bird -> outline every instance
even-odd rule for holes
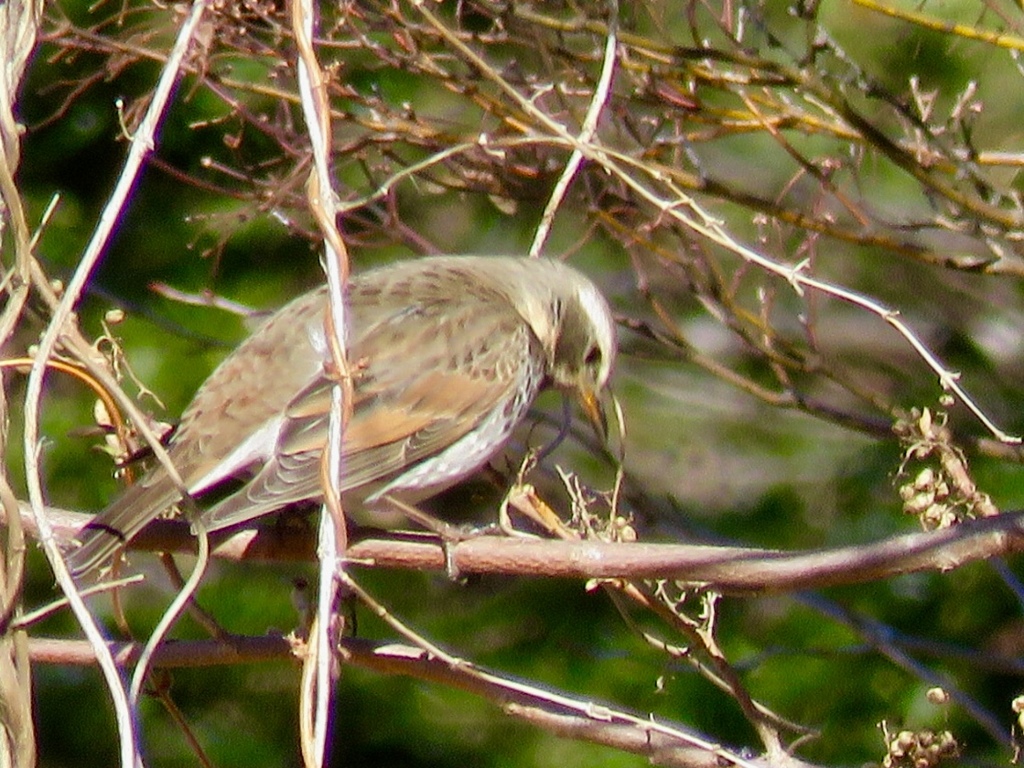
[[[584,273],[556,259],[507,256],[441,256],[408,259],[353,275],[346,284],[346,350],[352,385],[350,417],[343,431],[340,488],[347,515],[352,504],[369,513],[387,497],[422,500],[469,477],[502,448],[541,390],[549,387],[575,396],[594,425],[604,426],[600,397],[609,384],[617,349],[614,319],[605,297]],[[208,533],[237,526],[296,504],[322,499],[321,454],[325,444],[335,381],[324,323],[330,299],[325,285],[296,298],[275,312],[220,363],[197,391],[165,447],[194,504],[186,505]],[[66,559],[74,576],[106,572],[119,552],[146,524],[182,503],[181,493],[163,466],[157,464],[80,530]]]

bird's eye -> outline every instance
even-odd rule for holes
[[[597,365],[600,361],[601,357],[600,349],[596,346],[591,346],[588,351],[584,359],[585,364],[589,366]]]

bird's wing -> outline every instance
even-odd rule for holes
[[[326,293],[322,289],[305,294],[276,313],[222,362],[204,383],[183,415],[178,429],[167,448],[171,460],[189,491],[196,496],[223,480],[272,455],[280,427],[281,415],[295,392],[309,385],[322,371],[321,356],[307,339],[311,330],[322,324]],[[115,550],[182,497],[162,466],[156,466],[136,483],[125,490],[78,535],[80,546],[69,553],[68,561],[75,573],[85,572],[109,559]],[[294,343],[281,343],[290,337]]]
[[[510,304],[489,295],[447,291],[444,300],[421,296],[414,304],[382,306],[379,300],[367,306],[356,292],[350,297],[357,334],[348,351],[354,394],[352,416],[344,432],[341,489],[347,491],[390,480],[452,445],[478,427],[496,408],[505,407],[520,387],[532,387],[527,399],[532,399],[540,383],[537,341]],[[288,403],[274,456],[248,484],[205,512],[202,520],[209,531],[232,526],[291,504],[321,496],[320,457],[326,439],[332,383],[321,376]]]

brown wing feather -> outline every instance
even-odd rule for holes
[[[346,473],[343,488],[352,489],[387,480],[450,446],[478,426],[493,405],[507,399],[529,356],[539,355],[538,342],[506,297],[465,272],[469,259],[438,259],[431,271],[413,261],[354,278],[349,287],[354,334],[348,353],[356,369],[354,413],[344,440]],[[302,296],[276,314],[222,363],[201,388],[185,413],[168,450],[187,487],[200,494],[225,478],[263,467],[242,490],[210,509],[203,517],[215,528],[247,520],[295,502],[320,496],[319,457],[325,437],[331,385],[322,378],[322,359],[307,337],[321,323],[327,293],[322,289]],[[162,468],[157,468],[116,499],[80,537],[83,545],[68,558],[77,574],[102,564],[124,542],[180,498]],[[494,269],[512,269],[507,263],[495,259]]]
[[[350,345],[349,358],[355,369],[353,414],[343,437],[343,492],[388,480],[444,450],[477,427],[493,409],[506,401],[521,377],[519,369],[534,351],[528,328],[509,305],[490,296],[466,294],[459,300],[433,301],[430,296],[391,309],[391,313],[372,322],[387,307],[362,305],[355,293],[351,305],[357,337]],[[320,497],[320,456],[326,435],[331,383],[319,378],[288,404],[275,456],[245,487],[205,512],[202,518],[209,531],[232,526],[296,502]]]
[[[294,344],[280,344],[282,336],[293,334],[301,337],[311,323],[321,322],[326,292],[322,289],[303,295],[272,316],[258,331],[243,342],[208,378],[182,416],[181,423],[168,448],[170,458],[186,486],[199,494],[207,487],[202,480],[221,468],[227,476],[244,469],[252,459],[240,455],[233,466],[223,466],[236,447],[276,419],[297,390],[318,376],[323,364],[306,339],[298,338]],[[75,573],[85,572],[107,561],[119,546],[182,498],[161,466],[156,466],[137,483],[124,491],[80,533],[81,546],[69,554],[69,564]]]

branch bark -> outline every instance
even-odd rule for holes
[[[480,536],[449,545],[449,559],[436,537],[416,533],[375,536],[351,541],[346,557],[355,566],[441,570],[450,562],[459,572],[589,579],[671,579],[689,582],[731,594],[757,594],[785,592],[872,581],[920,571],[948,571],[973,562],[1024,550],[1024,512],[1012,512],[935,531],[898,535],[870,543],[841,547],[789,552],[745,547],[658,543],[612,543],[593,541],[562,541],[491,536]],[[213,556],[228,560],[279,561],[312,561],[315,556],[314,532],[270,525],[212,540]],[[131,550],[189,552],[195,547],[186,522],[163,520],[152,523],[130,545]],[[50,521],[67,541],[91,516],[53,509]],[[29,534],[34,534],[32,519],[23,505],[23,522]]]

